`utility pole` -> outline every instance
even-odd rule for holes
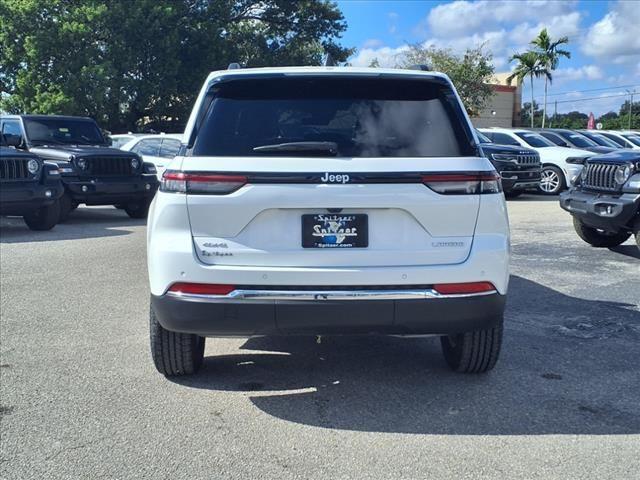
[[[631,91],[630,90],[626,90],[626,91],[630,96],[629,110],[628,117],[628,130],[631,130],[632,124],[632,118],[633,98],[634,94],[636,93],[635,90]]]
[[[554,103],[554,114],[553,119],[552,121],[557,119],[557,99]],[[552,123],[551,121],[550,123]]]

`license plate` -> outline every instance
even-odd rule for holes
[[[302,244],[303,248],[364,248],[368,247],[368,216],[365,214],[308,214],[302,215]]]

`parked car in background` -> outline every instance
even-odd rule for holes
[[[622,244],[633,234],[640,249],[640,153],[629,150],[620,150],[614,153],[593,157],[586,162],[577,185],[560,195],[560,206],[572,214],[574,227],[579,237],[586,242],[596,247],[612,247]]]
[[[607,138],[616,143],[621,147],[629,149],[640,150],[640,145],[637,145],[632,139],[628,138],[629,136],[634,137],[638,136],[635,133],[631,134],[623,134],[622,132],[609,130],[600,130],[599,132]]]
[[[494,127],[486,129],[478,129],[495,143],[531,148],[539,154],[542,165],[541,180],[538,188],[543,194],[554,195],[560,193],[575,180],[580,173],[584,159],[594,155],[591,151],[562,147],[556,145],[539,134],[533,131],[522,129],[511,129]]]
[[[487,136],[476,130],[481,148],[484,154],[492,163],[500,175],[504,193],[507,198],[515,198],[528,189],[537,189],[539,185],[541,176],[541,166],[539,154],[534,150],[516,146],[495,144]]]
[[[600,131],[596,130],[576,130],[581,134],[590,139],[599,145],[616,149],[620,149],[624,147],[603,135]]]
[[[144,135],[135,137],[121,147],[122,150],[133,152],[141,156],[144,161],[154,164],[156,168],[158,178],[161,179],[166,168],[179,152],[183,135],[181,134],[158,134],[154,135]]]
[[[630,130],[624,130],[619,132],[626,140],[630,142],[635,146],[634,149],[640,148],[640,133],[636,131]]]
[[[33,230],[49,230],[55,226],[58,221],[60,208],[59,199],[63,195],[64,189],[60,180],[60,173],[55,165],[45,163],[35,154],[7,147],[2,135],[0,135],[0,215],[21,216],[29,228]]]
[[[612,147],[602,146],[582,134],[572,130],[566,129],[540,129],[535,131],[552,142],[556,145],[565,147],[581,149],[600,154],[609,153],[617,149]]]
[[[491,162],[483,156],[464,109],[448,76],[432,72],[394,69],[379,75],[379,69],[315,67],[249,69],[214,72],[207,78],[183,136],[189,153],[165,171],[160,189],[148,216],[147,245],[151,297],[150,320],[150,351],[157,370],[168,377],[193,373],[202,365],[206,337],[263,335],[428,334],[440,336],[445,361],[456,372],[479,373],[492,370],[499,356],[509,273],[509,227],[501,182]]]
[[[135,134],[130,132],[126,134],[118,134],[108,135],[111,142],[110,146],[113,148],[120,148],[124,145],[142,134]]]
[[[60,171],[65,194],[60,198],[60,214],[59,221],[64,221],[72,210],[80,204],[95,205],[112,205],[123,208],[131,218],[145,218],[150,204],[159,185],[153,164],[143,164],[141,157],[136,154],[109,147],[95,121],[84,117],[33,115],[8,115],[0,118],[0,130],[5,137],[8,143],[19,149],[30,151],[46,161],[55,163]]]

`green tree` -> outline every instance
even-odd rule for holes
[[[516,53],[510,58],[510,62],[514,61],[518,62],[514,70],[507,78],[507,82],[511,84],[515,78],[520,84],[525,80],[527,76],[530,78],[531,93],[530,116],[531,127],[534,128],[534,107],[533,82],[534,77],[537,78],[545,74],[545,67],[541,64],[540,59],[537,53],[533,51],[528,51],[523,53]]]
[[[572,111],[564,114],[558,114],[551,117],[550,121],[551,125],[555,128],[580,129],[583,129],[587,127],[588,120],[589,116],[585,113],[576,111]]]
[[[532,111],[530,102],[526,102],[522,105],[521,116],[521,120],[520,125],[526,125],[531,123],[531,111]],[[542,116],[542,110],[537,102],[534,101],[533,107],[534,117],[534,123],[540,123]]]
[[[156,129],[179,129],[184,125],[203,80],[210,71],[224,68],[233,61],[246,66],[319,65],[325,51],[338,61],[345,61],[353,51],[340,46],[338,42],[346,27],[342,14],[334,3],[324,0],[305,0],[297,2],[282,0],[251,1],[247,0],[0,0],[0,109],[10,112],[57,113],[93,116],[110,131],[133,130],[144,124],[154,124]]]
[[[447,74],[453,83],[464,104],[467,111],[470,115],[478,115],[490,99],[494,93],[490,83],[493,77],[495,69],[492,63],[492,55],[484,51],[482,46],[477,48],[468,49],[461,55],[454,54],[450,49],[443,49],[418,45],[412,45],[409,49],[398,57],[396,66],[402,68],[414,65],[427,65],[433,70]]]
[[[545,128],[545,123],[547,107],[547,101],[548,85],[552,83],[552,71],[556,69],[559,63],[560,57],[570,58],[572,53],[560,47],[569,43],[567,35],[556,40],[552,40],[545,27],[531,43],[533,45],[543,67],[542,73],[545,79],[544,88],[543,117],[542,115],[542,128]]]
[[[620,107],[619,112],[619,129],[640,129],[640,102],[633,102],[630,107],[630,100],[626,100]]]

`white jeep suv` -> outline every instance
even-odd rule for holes
[[[158,370],[166,376],[194,373],[202,364],[205,337],[303,334],[308,335],[356,334],[439,335],[447,364],[459,372],[485,372],[494,367],[500,350],[508,279],[509,243],[508,219],[500,181],[490,161],[482,157],[475,134],[454,87],[445,75],[421,71],[328,67],[302,67],[216,71],[206,79],[186,128],[180,153],[166,173],[150,210],[148,224],[148,261],[151,295],[150,331],[152,356]]]
[[[537,132],[523,129],[513,129],[492,127],[478,129],[495,143],[531,148],[539,153],[542,165],[541,180],[538,187],[541,192],[548,195],[557,195],[566,188],[573,185],[581,172],[586,159],[596,155],[592,152],[580,149],[558,146]]]

